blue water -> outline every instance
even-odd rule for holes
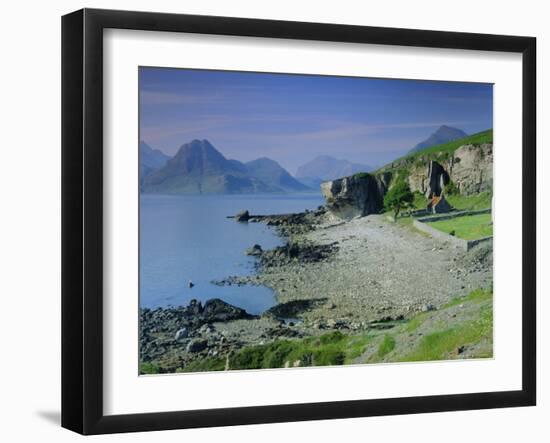
[[[273,293],[269,288],[261,286],[217,286],[212,284],[211,280],[220,280],[232,275],[251,275],[254,271],[255,258],[244,255],[246,249],[256,243],[267,249],[283,244],[273,229],[262,223],[239,223],[227,217],[247,208],[251,214],[277,214],[297,212],[315,208],[324,203],[320,194],[294,194],[288,195],[163,196],[159,195],[140,195],[140,307],[150,307],[186,305],[194,298],[203,301],[213,298],[218,298],[255,314],[262,312],[275,304]],[[187,286],[190,279],[196,285],[191,289]]]

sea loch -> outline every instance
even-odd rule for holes
[[[263,195],[256,194],[242,195],[213,195],[179,196],[141,194],[140,199],[140,307],[145,308],[185,305],[192,299],[204,301],[213,298],[219,298],[256,315],[276,304],[272,290],[263,286],[217,286],[210,282],[233,275],[250,275],[254,270],[255,259],[245,255],[244,250],[255,244],[259,244],[265,249],[270,249],[283,243],[274,230],[261,223],[240,223],[226,217],[246,208],[252,214],[279,214],[300,212],[309,209],[315,209],[324,202],[321,194]],[[189,281],[193,282],[194,288],[189,288]]]

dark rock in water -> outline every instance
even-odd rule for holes
[[[187,348],[186,347],[187,352],[195,353],[200,352],[206,348],[208,344],[207,340],[201,339],[194,339],[188,343]]]
[[[249,218],[250,220],[250,215],[248,210],[243,210],[245,211],[241,211],[235,215],[235,220],[239,222],[248,222]]]
[[[263,252],[262,247],[258,244],[256,244],[249,248],[245,251],[246,255],[255,256],[261,256]]]
[[[356,217],[380,212],[383,207],[383,199],[386,192],[386,185],[381,178],[365,173],[361,173],[331,181],[322,183],[321,190],[326,200],[328,210],[335,215],[343,219],[350,219]]]
[[[220,322],[241,319],[247,319],[254,318],[254,316],[248,313],[243,309],[236,307],[225,302],[220,299],[210,299],[205,303],[201,318],[207,323],[216,322]]]

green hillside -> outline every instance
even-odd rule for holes
[[[395,160],[391,163],[380,168],[377,172],[381,172],[402,167],[413,164],[421,158],[425,160],[428,159],[439,160],[446,159],[455,151],[460,147],[467,144],[479,145],[493,142],[493,130],[489,129],[448,143],[429,147],[419,151],[408,154]]]

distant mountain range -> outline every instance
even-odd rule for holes
[[[151,148],[147,143],[141,141],[139,145],[140,165],[140,176],[143,177],[152,171],[161,167],[165,165],[170,158],[160,150]]]
[[[347,160],[339,159],[329,156],[319,156],[311,161],[301,166],[297,170],[296,177],[302,182],[309,186],[318,188],[321,182],[332,180],[343,177],[352,175],[359,172],[368,172],[374,169],[372,166],[358,163],[353,163]]]
[[[444,125],[442,125],[437,131],[432,134],[425,140],[419,143],[413,148],[408,152],[416,152],[429,147],[438,145],[454,141],[468,136],[469,135],[460,129]]]
[[[164,165],[146,174],[143,178],[141,190],[147,193],[194,194],[221,194],[297,192],[311,190],[295,179],[275,161],[268,158],[261,158],[247,163],[226,159],[208,140],[193,140],[192,142],[182,145],[173,158],[167,160]]]

